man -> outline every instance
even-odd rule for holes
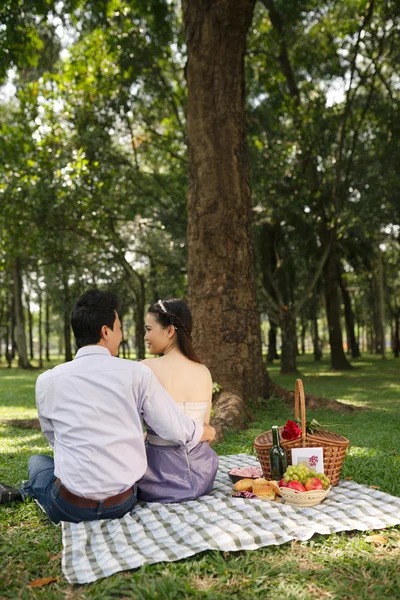
[[[202,441],[213,441],[216,431],[210,426],[201,426],[182,414],[148,367],[136,362],[117,358],[118,348],[122,339],[121,325],[117,311],[117,298],[109,292],[90,290],[80,297],[74,309],[71,322],[77,345],[79,349],[73,361],[55,367],[39,376],[36,386],[36,401],[42,432],[54,449],[54,459],[45,455],[33,455],[28,462],[29,480],[19,490],[0,484],[0,504],[32,497],[39,502],[53,522],[66,521],[75,522],[108,518],[119,518],[132,509],[136,502],[136,483],[143,475],[147,466],[143,434],[142,417],[159,436],[175,441],[179,445],[188,444],[190,449]]]

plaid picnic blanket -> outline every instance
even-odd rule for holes
[[[329,534],[342,531],[379,529],[400,524],[400,498],[348,481],[341,481],[330,493],[321,505],[310,508],[300,508],[281,503],[251,499],[232,498],[232,486],[227,473],[233,466],[260,465],[255,457],[243,454],[220,457],[220,465],[213,493],[197,500],[178,504],[139,503],[132,512],[120,519],[85,522],[77,524],[62,522],[63,542],[62,569],[68,581],[73,584],[81,584],[91,582],[118,572],[161,561],[172,562],[206,550],[230,551],[251,550],[270,545],[278,545],[294,540],[306,541],[316,533]]]

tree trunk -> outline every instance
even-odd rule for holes
[[[136,347],[137,359],[141,360],[145,358],[145,347],[144,336],[146,332],[145,329],[145,312],[146,308],[145,304],[146,300],[146,289],[144,277],[140,275],[140,293],[136,297],[136,320],[135,324],[136,342]]]
[[[63,355],[64,351],[64,340],[63,335],[64,337],[64,333],[63,331],[58,333],[58,355],[61,356]]]
[[[311,299],[310,306],[310,314],[312,337],[313,345],[314,361],[316,362],[320,361],[322,357],[322,353],[319,336],[318,317],[318,295],[314,292]]]
[[[307,330],[307,326],[308,322],[306,319],[302,318],[301,321],[301,337],[300,335],[301,343],[301,353],[303,356],[306,352],[305,342]]]
[[[5,343],[5,356],[8,368],[11,368],[12,364],[13,357],[12,348],[12,340],[13,320],[13,304],[8,292],[7,292],[5,304],[6,308],[5,317],[5,333],[4,337]]]
[[[45,337],[46,357],[46,361],[49,362],[50,360],[50,304],[49,295],[47,291],[46,293],[45,310]]]
[[[25,321],[22,300],[23,291],[21,267],[19,259],[15,259],[13,266],[13,281],[14,303],[15,331],[15,338],[18,354],[18,362],[19,366],[25,369],[31,368],[28,357],[27,348],[25,326]]]
[[[383,359],[386,359],[386,351],[385,328],[385,321],[384,298],[384,282],[383,275],[382,252],[378,246],[378,278],[379,300],[379,326],[381,334],[382,346],[381,351]]]
[[[71,310],[70,293],[67,280],[63,280],[64,298],[63,326],[64,347],[65,351],[65,363],[72,360],[71,331],[70,321],[71,317]]]
[[[355,335],[354,314],[352,308],[350,295],[348,291],[339,265],[338,278],[339,285],[342,293],[342,297],[343,301],[345,318],[347,332],[348,342],[348,348],[351,353],[352,358],[356,358],[360,357],[359,346]]]
[[[195,347],[205,364],[210,368],[214,380],[220,384],[225,392],[233,392],[246,400],[266,395],[272,387],[263,364],[260,321],[256,301],[251,224],[251,198],[246,141],[244,91],[244,60],[247,32],[252,20],[255,0],[183,0],[184,25],[188,52],[187,70],[188,100],[187,121],[189,156],[188,233],[188,278],[189,300],[193,313]]]
[[[38,330],[39,352],[39,368],[43,368],[43,340],[42,331],[43,325],[42,321],[43,303],[42,301],[43,297],[42,293],[40,292],[38,296],[39,304],[38,326]]]
[[[33,338],[33,319],[32,314],[30,308],[30,296],[27,292],[27,294],[25,294],[25,300],[27,308],[28,320],[28,331],[29,341],[30,359],[32,360],[34,359]]]
[[[6,312],[6,305],[4,300],[2,300],[0,306],[0,362],[2,361],[3,351],[2,353],[3,345],[3,340],[2,336],[3,326],[6,322],[5,314]]]
[[[275,359],[279,359],[279,356],[277,352],[277,329],[278,327],[271,317],[269,317],[269,321],[270,325],[268,335],[268,345],[267,362],[272,364]]]
[[[393,349],[394,357],[398,359],[400,352],[400,311],[398,310],[397,310],[394,315],[395,321],[394,334],[393,345]]]
[[[323,269],[324,273],[324,280],[327,318],[328,322],[329,339],[331,354],[331,365],[333,369],[340,370],[349,370],[352,368],[346,357],[344,352],[341,326],[340,321],[340,302],[337,282],[338,262],[335,249],[335,243],[332,241],[332,246],[328,257]]]
[[[138,308],[134,311],[135,333],[135,340],[136,360],[143,360],[145,357],[145,345],[144,338],[145,334],[144,319],[144,309],[141,313]]]
[[[296,319],[291,310],[288,310],[282,314],[281,323],[282,344],[281,359],[281,368],[280,373],[284,375],[291,374],[298,374],[296,362],[297,350]]]
[[[381,354],[382,350],[382,331],[379,316],[379,288],[375,273],[373,271],[370,281],[370,305],[371,303],[370,314],[372,315],[371,332],[371,351],[377,354]]]

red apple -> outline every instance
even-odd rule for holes
[[[316,478],[317,477],[308,478],[305,484],[305,488],[307,491],[316,490],[324,490],[324,487],[320,479]]]
[[[304,492],[307,491],[306,489],[300,481],[290,481],[287,487],[295,490],[300,492]]]
[[[288,487],[288,485],[283,477],[279,482],[278,485],[280,487]]]

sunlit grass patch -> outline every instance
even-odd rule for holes
[[[353,532],[327,536],[317,535],[310,540],[263,548],[255,551],[226,553],[209,551],[175,563],[161,563],[118,574],[85,586],[69,586],[61,573],[61,529],[52,525],[32,501],[0,507],[0,599],[32,598],[80,600],[85,598],[109,600],[115,598],[138,600],[172,599],[249,600],[317,600],[325,598],[356,600],[366,598],[375,600],[400,598],[400,527],[379,531],[386,539],[383,545],[368,544],[367,538],[372,532]],[[315,364],[310,355],[298,360],[306,392],[368,408],[366,410],[343,414],[324,410],[309,411],[308,415],[350,439],[351,446],[343,466],[342,476],[366,485],[377,485],[380,490],[400,496],[400,362],[367,356],[355,362],[358,368],[350,372],[340,372],[332,376],[328,360]],[[0,481],[18,485],[27,475],[27,460],[32,453],[51,453],[40,431],[19,429],[0,424]],[[252,453],[255,437],[275,424],[281,425],[293,416],[293,407],[276,398],[251,402],[254,420],[245,431],[229,432],[216,448],[219,454]],[[0,368],[0,418],[31,418],[35,416],[34,387],[39,370],[26,372]],[[296,377],[279,376],[279,363],[270,369],[273,379],[283,386],[293,390]],[[29,582],[40,577],[57,577],[57,582],[32,592],[28,587]]]

